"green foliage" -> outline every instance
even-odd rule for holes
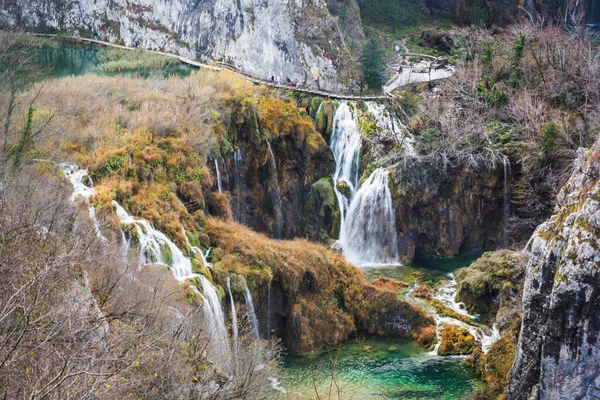
[[[22,164],[23,157],[33,148],[34,144],[32,137],[32,128],[33,122],[34,108],[29,107],[26,117],[25,123],[22,135],[18,143],[11,147],[9,150],[13,158],[13,166],[16,168],[20,168]]]
[[[398,104],[403,111],[409,116],[411,116],[417,112],[419,107],[420,101],[418,94],[411,88],[408,88],[403,90],[400,94],[398,98]]]
[[[366,24],[381,25],[387,27],[414,25],[419,23],[425,19],[423,12],[415,3],[408,0],[363,0],[360,4],[361,17]]]
[[[98,67],[102,72],[113,73],[146,69],[162,68],[179,65],[179,59],[167,57],[140,50],[123,50],[111,48],[100,51],[100,62]]]
[[[502,104],[506,102],[507,98],[506,94],[499,90],[497,83],[491,78],[486,75],[479,83],[476,88],[477,95],[480,100],[486,103],[491,104]]]
[[[363,49],[361,60],[361,68],[363,76],[363,82],[370,88],[379,90],[385,83],[386,78],[385,75],[385,61],[383,55],[383,50],[380,44],[375,39],[369,39],[366,43]]]
[[[542,128],[542,139],[540,145],[541,150],[545,153],[549,153],[553,152],[556,148],[559,130],[558,129],[558,125],[553,121],[546,123]]]
[[[174,265],[173,264],[173,255],[171,250],[169,246],[165,243],[165,244],[161,245],[160,250],[161,258],[164,263],[170,266]]]
[[[521,67],[521,62],[524,55],[524,51],[527,40],[525,34],[519,32],[519,36],[512,49],[511,62],[511,68],[508,83],[516,89],[521,88],[524,84],[524,76]]]

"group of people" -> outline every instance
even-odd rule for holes
[[[286,79],[286,87],[291,87],[295,86],[295,85],[288,76]],[[271,83],[275,84],[275,78],[272,74],[271,79]]]

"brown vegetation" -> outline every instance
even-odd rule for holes
[[[273,308],[280,310],[273,327],[281,335],[288,350],[295,352],[303,352],[316,349],[325,344],[335,344],[347,338],[354,332],[369,334],[392,334],[405,337],[421,338],[422,343],[430,345],[433,322],[420,308],[401,299],[397,290],[403,284],[388,282],[385,288],[369,284],[360,270],[346,262],[342,255],[332,252],[324,247],[304,240],[276,241],[234,223],[209,218],[206,227],[214,250],[212,271],[216,282],[223,285],[229,272],[245,276],[249,287],[256,293],[263,293],[262,288],[269,283],[272,288]]]

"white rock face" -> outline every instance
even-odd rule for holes
[[[19,27],[41,31],[65,30],[70,33],[91,36],[128,46],[165,51],[205,61],[215,60],[230,63],[246,73],[265,79],[275,77],[277,82],[284,83],[287,77],[299,86],[341,93],[356,91],[358,87],[356,69],[337,27],[323,0],[52,0],[0,0],[0,26]]]
[[[600,338],[600,141],[589,151],[580,150],[574,173],[559,195],[556,213],[552,218],[537,229],[532,239],[530,260],[527,268],[523,299],[524,314],[518,347],[505,399],[598,399],[600,395]]]

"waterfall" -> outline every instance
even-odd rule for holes
[[[272,281],[269,281],[269,283],[267,287],[267,339],[270,340],[271,338],[271,287]]]
[[[237,352],[238,346],[238,330],[237,317],[234,299],[232,293],[230,279],[230,275],[227,275],[227,286],[230,299],[231,310],[232,326],[234,352]]]
[[[370,263],[382,264],[397,263],[398,255],[394,205],[389,187],[389,171],[379,168],[374,171],[371,175],[362,185],[352,200],[348,210],[345,225],[341,230],[339,241],[343,248],[346,258],[355,265]]]
[[[125,233],[122,228],[121,231],[121,241],[122,255],[123,261],[127,261],[128,252],[130,247],[131,239],[130,237],[126,237]]]
[[[258,321],[253,303],[251,292],[250,292],[248,287],[246,285],[245,289],[245,293],[246,303],[248,308],[249,316],[251,319],[252,326],[253,328],[253,332],[256,339],[260,339]]]
[[[107,238],[102,234],[99,223],[96,217],[95,210],[89,199],[96,194],[91,178],[86,169],[82,169],[74,165],[64,164],[59,164],[59,167],[62,169],[63,173],[71,183],[73,190],[70,200],[73,202],[79,197],[83,198],[87,204],[88,210],[88,214],[93,223],[96,236],[104,243],[108,242]],[[88,178],[90,184],[89,186],[84,183],[84,178]]]
[[[274,208],[275,214],[275,238],[282,238],[282,220],[281,197],[281,193],[278,178],[278,173],[275,158],[269,141],[267,141],[267,144],[270,156],[272,172],[272,178],[273,186],[275,190]]]
[[[213,248],[208,248],[204,253],[199,247],[191,245],[185,229],[183,229],[183,236],[185,237],[186,243],[188,247],[194,254],[198,254],[201,256],[204,266],[208,267],[212,267],[212,263],[208,262],[208,257],[212,249]]]
[[[218,162],[216,158],[215,158],[214,162],[215,162],[216,173],[218,186],[218,193],[221,194],[222,192],[222,184],[221,179]]]
[[[215,288],[204,276],[200,275],[199,277],[202,283],[203,293],[203,309],[210,339],[210,343],[213,353],[213,357],[221,357],[225,359],[230,359],[230,354],[228,336],[225,324],[225,317]]]
[[[355,192],[358,181],[360,166],[360,154],[362,147],[362,137],[358,127],[358,123],[347,102],[341,102],[334,116],[331,141],[330,146],[334,156],[336,166],[333,177],[334,185],[334,191],[338,202],[341,215],[340,224],[340,233],[344,230],[346,215],[351,200]],[[338,188],[338,184],[346,184],[348,189],[345,194]]]
[[[468,331],[473,337],[473,338],[481,343],[483,352],[486,353],[492,345],[500,338],[500,334],[498,328],[494,325],[488,335],[480,326],[473,326],[451,317],[447,317],[435,315],[436,331],[438,342],[431,353],[436,355],[441,343],[441,327],[445,324],[449,324],[457,326]],[[454,278],[453,274],[449,274],[450,280],[440,286],[433,297],[452,310],[473,320],[478,316],[469,314],[466,307],[463,303],[456,302],[457,283]]]
[[[128,214],[126,210],[115,201],[111,202],[115,207],[118,218],[122,224],[126,224],[133,225],[136,231],[140,246],[139,267],[145,264],[157,263],[169,266],[174,276],[178,281],[182,282],[189,278],[197,277],[198,275],[193,273],[191,260],[185,256],[181,250],[163,233],[153,228],[151,224],[147,221],[142,219],[137,219]]]
[[[508,247],[509,243],[509,239],[508,232],[509,228],[510,208],[510,200],[509,196],[510,192],[509,188],[510,164],[508,157],[504,157],[503,166],[504,171],[503,192],[503,247]]]
[[[236,192],[236,220],[241,223],[240,201],[242,193],[240,174],[240,164],[242,160],[242,155],[241,148],[238,148],[234,154],[234,177]]]

